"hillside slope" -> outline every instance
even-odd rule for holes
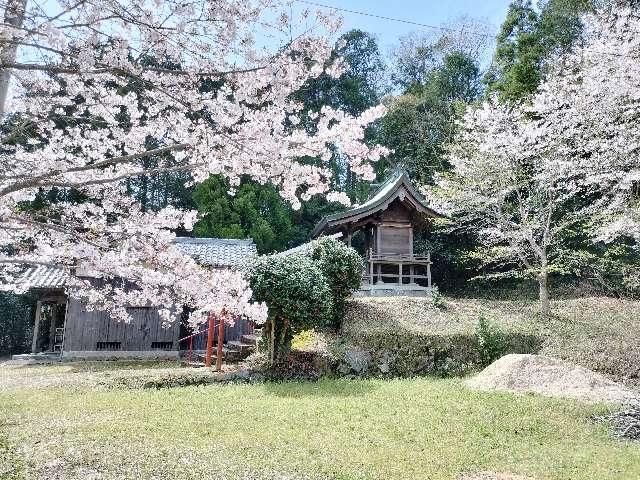
[[[433,343],[442,342],[450,355],[459,362],[475,363],[472,350],[475,342],[475,328],[480,315],[485,316],[503,332],[508,343],[508,351],[514,353],[536,353],[568,360],[584,367],[598,371],[630,385],[640,386],[640,302],[602,297],[590,297],[556,301],[552,305],[553,316],[544,323],[537,312],[537,302],[525,300],[509,300],[465,299],[445,297],[442,306],[434,307],[429,299],[396,297],[392,298],[359,298],[350,300],[343,325],[343,334],[357,344],[365,346],[374,339],[385,338],[401,343],[414,338]]]

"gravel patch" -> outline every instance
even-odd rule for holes
[[[582,367],[554,358],[536,355],[522,354],[509,354],[497,360],[473,378],[465,382],[469,387],[480,390],[492,390],[516,392],[532,392],[554,397],[566,397],[592,403],[628,403],[639,397],[638,393],[597,373]]]

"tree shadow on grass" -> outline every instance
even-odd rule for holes
[[[335,378],[337,379],[327,378],[314,382],[306,381],[272,382],[267,382],[263,384],[264,390],[270,394],[280,397],[289,398],[324,397],[328,398],[351,397],[366,396],[380,387],[375,382],[370,380]]]
[[[59,367],[65,373],[115,372],[123,370],[150,370],[157,369],[178,368],[182,366],[180,362],[176,361],[136,360],[101,360],[97,361],[86,361],[56,362],[37,364],[11,365],[13,369],[17,370],[32,371],[36,372],[40,370],[44,373],[61,373],[56,371]],[[53,368],[54,371],[48,372]]]

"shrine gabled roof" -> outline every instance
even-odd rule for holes
[[[311,237],[315,238],[328,229],[346,223],[359,220],[387,208],[391,202],[397,198],[408,199],[416,211],[430,217],[439,218],[444,218],[444,216],[429,207],[425,199],[414,187],[406,171],[396,171],[388,180],[384,182],[376,192],[365,202],[351,209],[326,216],[317,224],[312,233]]]

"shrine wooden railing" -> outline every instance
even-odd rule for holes
[[[384,263],[399,263],[397,262],[405,263],[422,264],[431,263],[430,254],[424,255],[407,254],[387,253],[371,253],[368,258],[369,261]]]
[[[404,282],[407,280],[409,285],[416,285],[418,280],[426,280],[427,287],[431,287],[431,260],[430,253],[423,255],[391,253],[369,253],[367,260],[367,265],[366,269],[363,273],[363,283],[370,285],[391,285],[395,284],[399,286],[408,285]],[[398,273],[392,273],[388,271],[384,271],[383,266],[388,266],[390,265],[398,267]],[[416,267],[426,269],[426,275],[416,273]],[[393,280],[393,282],[385,281],[389,279]]]

